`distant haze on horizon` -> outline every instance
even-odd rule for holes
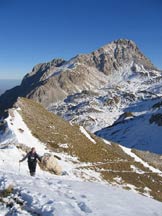
[[[25,74],[31,71],[34,65],[50,61],[55,58],[63,58],[67,60],[81,53],[89,53],[106,44],[121,38],[133,40],[144,54],[157,68],[162,69],[162,0],[138,0],[134,1],[124,0],[76,0],[61,0],[57,1],[53,0],[0,0],[0,22],[2,30],[0,36],[0,79],[22,79]]]
[[[21,81],[19,78],[19,80],[9,79],[0,79],[0,95],[5,92],[5,91],[14,87],[18,85],[20,85]]]

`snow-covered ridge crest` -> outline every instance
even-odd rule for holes
[[[11,155],[13,150],[13,154],[17,155],[17,158],[16,167],[13,168],[19,169],[18,166],[18,162],[26,153],[25,151],[24,153],[25,145],[29,150],[33,147],[35,147],[39,155],[42,156],[47,153],[49,153],[55,155],[59,158],[61,158],[60,164],[66,172],[68,172],[72,179],[76,179],[81,180],[81,175],[84,175],[79,170],[75,170],[75,166],[77,167],[76,165],[74,166],[73,162],[78,163],[78,158],[70,156],[69,154],[58,153],[52,151],[47,147],[47,143],[41,142],[38,138],[34,137],[31,131],[26,124],[23,119],[20,113],[21,113],[22,109],[16,104],[17,108],[13,108],[9,110],[9,114],[7,118],[5,120],[7,124],[6,129],[4,130],[10,131],[9,135],[5,133],[4,135],[2,134],[3,138],[3,142],[0,143],[0,148],[4,148],[9,149],[9,156]],[[95,181],[101,181],[101,179],[100,175],[92,171],[90,172],[85,172],[83,180],[88,180],[92,178],[97,180]],[[68,144],[65,145],[64,143],[58,143],[58,146],[63,149],[68,148]],[[24,171],[26,175],[28,172],[27,166],[24,163],[23,166],[20,167],[25,167]],[[13,162],[8,157],[4,160],[9,162],[9,164]],[[38,166],[38,173],[42,173],[41,169]],[[19,150],[19,147],[22,148],[22,150]],[[1,157],[3,158],[6,156],[4,155]],[[3,154],[3,150],[1,153]],[[19,102],[21,99],[20,97]]]
[[[9,110],[9,115],[7,119],[6,119],[9,129],[13,132],[11,133],[15,134],[17,143],[20,143],[25,145],[29,147],[35,147],[41,154],[47,151],[45,149],[45,144],[41,143],[40,140],[39,140],[33,136],[30,130],[24,122],[19,112],[21,109],[20,108],[14,109],[14,108]],[[7,142],[7,139],[6,140]]]

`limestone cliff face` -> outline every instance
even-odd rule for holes
[[[130,40],[120,39],[104,46],[95,51],[90,54],[86,55],[82,55],[78,56],[78,61],[80,62],[96,68],[100,71],[107,75],[116,71],[120,68],[124,66],[125,64],[129,64],[133,66],[135,64],[143,65],[143,66],[146,70],[155,69],[155,68],[148,58],[146,58],[140,51],[137,46],[134,42]]]
[[[26,75],[23,79],[21,85],[10,90],[5,92],[0,98],[0,109],[3,110],[13,105],[19,96],[30,98],[42,103],[44,106],[48,106],[51,103],[64,99],[67,95],[85,90],[93,89],[101,87],[110,82],[109,75],[117,74],[123,71],[127,68],[127,71],[133,71],[135,72],[141,68],[149,71],[157,69],[153,65],[140,51],[134,42],[130,40],[120,39],[121,40],[114,41],[89,54],[82,54],[77,56],[73,58],[68,61],[61,59],[55,59],[50,62],[36,65],[31,72]]]

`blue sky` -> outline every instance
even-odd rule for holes
[[[76,0],[0,0],[0,79],[21,79],[26,73],[31,71],[32,67],[37,63],[50,61],[51,59],[59,57],[69,59],[79,53],[88,53],[98,48],[103,45],[120,38],[125,38],[134,40],[142,51],[157,67],[162,69],[162,0]]]

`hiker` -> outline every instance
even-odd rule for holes
[[[35,176],[37,162],[37,158],[41,163],[41,157],[36,153],[36,149],[33,147],[32,147],[30,152],[27,153],[25,157],[20,160],[19,159],[19,163],[25,161],[23,160],[28,159],[28,166],[30,173],[31,176]]]

